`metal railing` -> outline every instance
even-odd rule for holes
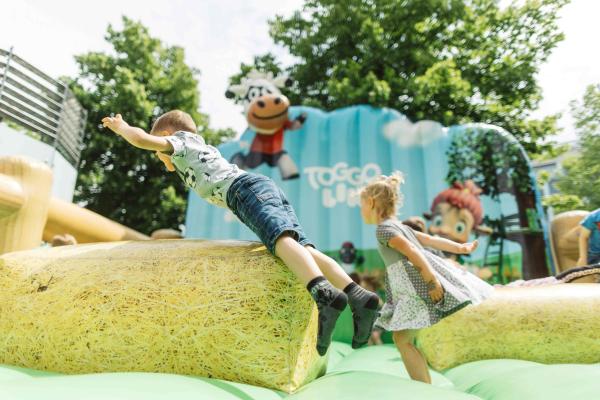
[[[8,51],[0,49],[0,117],[17,124],[29,131],[35,133],[40,140],[54,147],[68,162],[77,167],[80,157],[81,147],[87,112],[79,103],[66,85],[52,78],[14,54],[12,48]]]

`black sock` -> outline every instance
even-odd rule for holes
[[[355,287],[359,285],[354,281],[350,283],[342,290],[347,294]]]
[[[326,280],[324,276],[319,276],[315,278],[314,278],[308,283],[306,287],[309,292],[310,292],[313,287],[318,283],[322,281]]]
[[[351,282],[342,290],[348,295],[349,303],[355,303],[357,306],[364,302],[364,307],[371,309],[377,309],[379,303],[379,299],[378,295],[365,289],[360,286],[355,282]]]
[[[348,296],[348,302],[353,313],[354,333],[352,344],[352,348],[358,348],[367,343],[372,331],[373,325],[378,315],[377,309],[379,304],[379,297],[374,293],[363,288],[354,282],[345,286],[344,291]]]
[[[332,339],[333,332],[337,319],[346,306],[348,301],[347,296],[341,291],[335,288],[324,277],[320,276],[310,281],[307,287],[317,305],[319,314],[318,319],[318,326],[317,349],[318,353],[322,356],[326,354]]]

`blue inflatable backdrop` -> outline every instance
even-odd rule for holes
[[[396,110],[375,108],[368,106],[354,106],[329,112],[307,107],[290,107],[290,120],[301,113],[307,113],[307,120],[301,129],[285,133],[284,147],[300,170],[300,178],[283,181],[277,168],[264,164],[251,171],[271,177],[284,190],[295,209],[308,236],[322,250],[334,255],[343,243],[350,240],[357,249],[369,254],[376,249],[374,227],[363,224],[360,216],[358,190],[374,176],[400,170],[405,174],[406,182],[403,186],[404,204],[400,210],[399,217],[419,216],[428,211],[435,196],[449,186],[446,177],[449,169],[447,152],[454,137],[473,129],[479,129],[487,135],[499,135],[515,140],[498,127],[480,124],[453,126],[446,128],[432,121],[411,122]],[[194,192],[190,192],[186,220],[186,237],[195,238],[257,240],[256,236],[238,221],[232,213],[204,202]],[[494,218],[519,213],[514,196],[505,193],[494,199],[484,195],[482,201],[485,215]],[[236,152],[247,151],[256,133],[247,129],[239,140],[226,143],[218,147],[223,156],[229,160]],[[522,245],[510,240],[500,249],[507,257],[503,262],[520,255]],[[542,241],[544,224],[539,198],[536,193],[535,200],[536,217]],[[486,246],[483,242],[477,253],[471,259],[481,264]],[[373,257],[367,264],[378,264]],[[380,265],[364,265],[368,269]],[[509,278],[519,277],[520,271]]]

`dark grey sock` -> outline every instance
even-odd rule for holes
[[[346,294],[332,286],[325,278],[321,276],[314,279],[306,286],[317,305],[318,311],[318,324],[317,349],[318,353],[322,356],[326,354],[331,342],[333,333],[337,319],[346,306],[348,302]]]
[[[354,326],[354,334],[352,342],[352,348],[356,349],[367,343],[372,332],[374,322],[378,316],[379,297],[375,293],[370,292],[352,281],[344,290],[348,297],[348,302],[352,311]]]

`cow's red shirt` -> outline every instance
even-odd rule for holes
[[[277,154],[283,151],[283,145],[284,131],[290,127],[291,127],[291,121],[286,121],[284,125],[278,130],[272,134],[265,134],[257,133],[252,143],[250,151],[255,152],[266,154]]]

